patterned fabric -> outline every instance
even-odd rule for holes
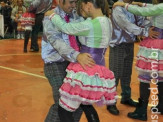
[[[160,35],[158,39],[154,39],[148,38],[144,39],[140,44],[140,48],[138,54],[137,53],[137,58],[136,67],[139,73],[139,79],[140,81],[150,83],[153,78],[157,79],[158,82],[163,82],[163,35],[163,29],[156,28],[153,30],[161,32],[160,33]]]
[[[120,100],[127,100],[131,98],[131,89],[130,84],[131,80],[132,68],[134,52],[134,43],[123,43],[114,47],[110,47],[109,60],[109,69],[114,72],[115,77],[116,81],[116,83],[117,87],[119,83],[119,79],[121,83],[120,83],[122,91],[122,95],[121,93],[122,99]]]
[[[158,28],[159,28],[163,29],[163,20],[162,22],[163,18],[163,3],[161,3],[156,5],[150,4],[146,4],[146,5],[145,7],[141,7],[132,5],[128,5],[128,4],[125,6],[127,10],[131,12],[132,13],[137,14],[135,15],[148,16],[152,16],[151,23],[152,21],[152,25]]]
[[[79,36],[79,40],[82,45],[85,45],[89,47],[96,48],[107,48],[111,40],[112,34],[112,25],[110,19],[109,19],[106,17],[98,17],[92,20],[89,18],[86,20],[81,22],[73,23],[67,23],[64,21],[62,19],[59,15],[56,15],[52,17],[51,20],[58,29],[65,33],[70,35],[74,35]]]
[[[21,25],[27,26],[25,25],[31,26],[35,24],[35,14],[26,12],[26,13],[23,14],[21,20]]]
[[[26,12],[24,13],[23,14],[21,20],[21,25],[26,26],[31,26],[35,24],[35,14],[34,13]],[[24,4],[27,9],[28,9],[28,8],[30,5],[32,1],[33,0],[24,0]]]
[[[66,69],[69,63],[70,62],[61,62],[59,63],[53,63],[45,64],[44,67],[45,76],[46,76],[49,82],[52,87],[53,96],[55,104],[54,104],[50,107],[49,112],[46,117],[45,122],[60,122],[60,120],[58,114],[58,110],[59,98],[60,96],[58,91],[63,82],[63,80],[66,75],[65,69]],[[80,117],[82,113],[82,111],[80,107],[76,112],[73,113],[75,114],[73,114],[75,122],[79,122],[80,121]]]
[[[163,82],[163,49],[162,45],[163,41],[163,35],[162,37],[163,31],[162,33],[163,25],[163,20],[162,22],[163,16],[163,3],[155,5],[149,4],[143,4],[146,6],[142,7],[141,7],[130,5],[127,4],[125,7],[127,10],[135,14],[145,16],[152,16],[152,20],[151,18],[152,25],[156,27],[155,30],[156,31],[160,32],[160,37],[159,35],[158,39],[145,38],[140,44],[140,48],[138,53],[137,56],[136,69],[138,70],[139,76],[139,80],[142,82],[149,83],[154,79],[159,82]]]
[[[94,67],[90,68],[88,66],[86,71],[83,69],[79,63],[70,63],[70,64],[66,70],[67,72],[66,79],[65,77],[64,82],[59,91],[60,91],[61,96],[59,104],[65,109],[69,111],[75,111],[80,105],[81,104],[91,104],[95,103],[98,105],[106,105],[115,104],[117,97],[115,81],[113,72],[112,72],[105,67],[104,68],[105,63],[104,60],[103,55],[105,55],[105,51],[108,46],[110,39],[111,41],[112,29],[111,23],[108,17],[98,17],[92,20],[90,19],[77,23],[67,23],[62,20],[60,16],[56,15],[54,15],[51,19],[52,19],[52,21],[58,29],[68,34],[74,35],[78,35],[79,36],[79,40],[82,44],[81,48],[81,52],[85,52],[91,54],[93,58],[97,63]],[[99,59],[95,58],[97,57],[101,57]],[[102,53],[97,53],[99,51]]]
[[[65,70],[68,65],[68,61],[67,63],[65,62],[63,63],[59,63],[45,64],[44,67],[44,71],[45,75],[47,78],[52,88],[53,96],[55,104],[52,105],[46,118],[45,122],[52,122],[52,121],[56,122],[60,122],[60,120],[58,114],[58,109],[59,97],[59,93],[58,91],[63,82],[63,80],[66,75],[66,74]]]
[[[110,47],[109,63],[109,67],[111,71],[112,70],[114,72],[115,78],[119,78],[123,77],[123,74],[125,74],[129,76],[131,76],[132,72],[132,68],[133,56],[133,52],[134,44],[132,43],[124,43],[122,44],[114,47]],[[129,70],[125,73],[123,72],[124,68],[126,68]],[[130,66],[127,65],[130,64]]]
[[[131,13],[126,10],[125,8],[121,7],[118,6],[112,10],[112,14],[111,16],[113,27],[113,34],[112,39],[110,43],[110,46],[113,47],[122,43],[133,43],[135,41],[136,37],[136,35],[141,35],[147,37],[148,37],[148,28],[145,26],[151,22],[149,20],[145,20],[145,17],[139,16],[133,16],[135,15]]]
[[[45,122],[60,122],[58,114],[58,109],[59,97],[60,97],[58,89],[59,89],[63,82],[63,80],[66,74],[66,71],[65,71],[68,65],[68,61],[66,64],[65,60],[71,61],[74,62],[76,61],[76,56],[80,53],[76,51],[69,46],[69,40],[68,35],[59,31],[58,30],[51,22],[47,17],[44,17],[43,24],[43,29],[42,48],[42,53],[41,51],[42,58],[45,64],[44,72],[49,82],[52,87],[55,104],[52,105],[46,118]],[[78,110],[74,112],[73,117],[74,115],[74,120],[75,122],[79,122],[82,114],[82,111],[80,107]],[[60,7],[56,7],[54,11],[58,14],[62,16],[63,21],[64,19],[65,13]],[[78,18],[75,13],[73,13],[70,19],[70,21],[74,21],[78,19]],[[38,15],[37,13],[36,16]]]
[[[114,74],[104,66],[96,65],[92,68],[87,67],[87,71],[84,70],[79,63],[70,63],[66,70],[67,72],[66,79],[65,77],[64,82],[60,89],[61,99],[60,97],[60,102],[59,104],[64,108],[69,111],[74,111],[79,107],[81,103],[84,104],[91,104],[95,103],[98,105],[110,105],[115,104],[117,98],[116,97],[117,93],[116,92],[116,87],[115,83]]]
[[[70,61],[71,62],[76,62],[76,58],[79,53],[79,52],[74,50],[70,45],[69,47],[69,36],[67,34],[63,33],[60,31],[58,31],[57,27],[53,25],[49,18],[48,17],[44,17],[43,24],[43,35],[42,42],[41,47],[42,45],[42,51],[41,55],[43,60],[45,63],[54,62],[62,62],[66,60]],[[63,20],[66,14],[59,6],[54,9],[54,10],[57,14],[61,16]],[[72,15],[69,17],[71,17],[70,19],[71,23],[73,21],[80,21],[80,18],[75,14],[75,10]]]

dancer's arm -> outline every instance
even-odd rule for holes
[[[95,63],[95,62],[92,58],[90,54],[86,53],[79,53],[79,52],[75,50],[67,44],[66,43],[62,38],[61,39],[60,33],[57,29],[52,23],[47,16],[46,18],[45,16],[43,23],[43,39],[47,40],[52,46],[59,54],[60,55],[67,60],[71,62],[73,62],[78,61],[85,70],[86,70],[86,66],[92,67]]]
[[[90,20],[86,20],[81,22],[71,23],[73,22],[67,23],[60,17],[61,16],[55,14],[54,16],[50,17],[53,24],[61,31],[65,33],[70,35],[81,36],[87,36],[89,34],[91,26]]]
[[[127,32],[127,33],[131,33],[135,35],[141,35],[147,37],[148,37],[148,29],[146,28],[140,27],[135,24],[136,23],[131,23],[127,18],[126,13],[125,15],[121,7],[117,7],[113,9],[112,15],[113,21],[115,21],[121,29]]]
[[[134,14],[144,16],[153,16],[163,14],[163,4],[159,4],[151,6],[150,4],[146,4],[147,7],[141,7],[129,4],[126,4],[125,7],[128,11]],[[151,7],[148,7],[149,6]]]
[[[134,5],[133,5],[126,3],[118,1],[119,2],[114,3],[113,7],[115,8],[117,6],[125,7],[128,11],[134,14],[144,16],[153,16],[163,14],[163,3],[155,5],[151,4],[146,4],[138,2],[137,4],[135,1]]]

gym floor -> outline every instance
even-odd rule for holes
[[[0,41],[0,122],[44,122],[45,117],[48,112],[49,108],[53,103],[53,100],[51,88],[47,79],[45,78],[43,70],[43,62],[41,58],[41,52],[35,53],[30,52],[26,53],[23,53],[23,46],[24,40],[9,39],[5,39]],[[120,115],[116,116],[111,114],[107,111],[106,106],[99,107],[95,105],[95,107],[99,115],[101,122],[141,122],[141,121],[128,118],[127,113],[135,110],[135,108],[120,104],[120,98],[121,88],[118,86],[117,90],[119,95],[119,98],[117,103],[117,107],[120,111]],[[139,97],[139,83],[137,77],[137,73],[134,67],[136,60],[134,57],[133,69],[132,80],[131,84],[132,92],[132,98],[136,101]],[[155,101],[150,97],[148,108],[148,122],[161,122],[163,119],[163,115],[159,115],[151,112],[150,107],[151,109],[151,103]],[[108,61],[109,49],[105,55],[106,63],[107,68],[108,66]],[[135,57],[138,50],[139,43],[135,43]],[[83,114],[80,122],[87,122],[85,115]],[[39,40],[39,45],[41,45],[41,37]],[[155,88],[155,85],[151,85],[151,87]],[[28,49],[31,47],[29,43]],[[154,120],[151,118],[155,116]],[[156,94],[151,94],[154,95]]]

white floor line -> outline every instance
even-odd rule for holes
[[[32,54],[10,54],[0,55],[1,56],[23,56],[36,55],[41,55],[41,53],[36,53]]]
[[[7,67],[1,66],[0,67],[0,68],[12,71],[17,72],[28,75],[41,78],[46,79],[46,77],[44,76],[39,75],[27,72],[15,69]]]
[[[46,79],[46,77],[39,75],[31,73],[30,73],[23,71],[22,71],[15,69],[2,66],[0,66],[0,68],[5,69],[12,71],[17,72],[24,74],[26,74],[32,76],[41,78]],[[153,106],[150,104],[148,104],[148,106]],[[118,98],[121,98],[121,96],[118,96]],[[139,101],[135,100],[133,101],[137,102]]]

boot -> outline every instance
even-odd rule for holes
[[[148,101],[143,101],[143,100],[139,98],[139,102],[137,106],[135,111],[133,112],[128,113],[128,117],[131,118],[140,120],[145,121],[147,121],[147,109]]]
[[[108,104],[107,109],[111,114],[115,115],[119,115],[119,111],[116,106],[117,105],[109,105]]]
[[[138,103],[134,101],[130,98],[129,100],[122,101],[121,99],[121,104],[130,105],[128,106],[136,107]]]

